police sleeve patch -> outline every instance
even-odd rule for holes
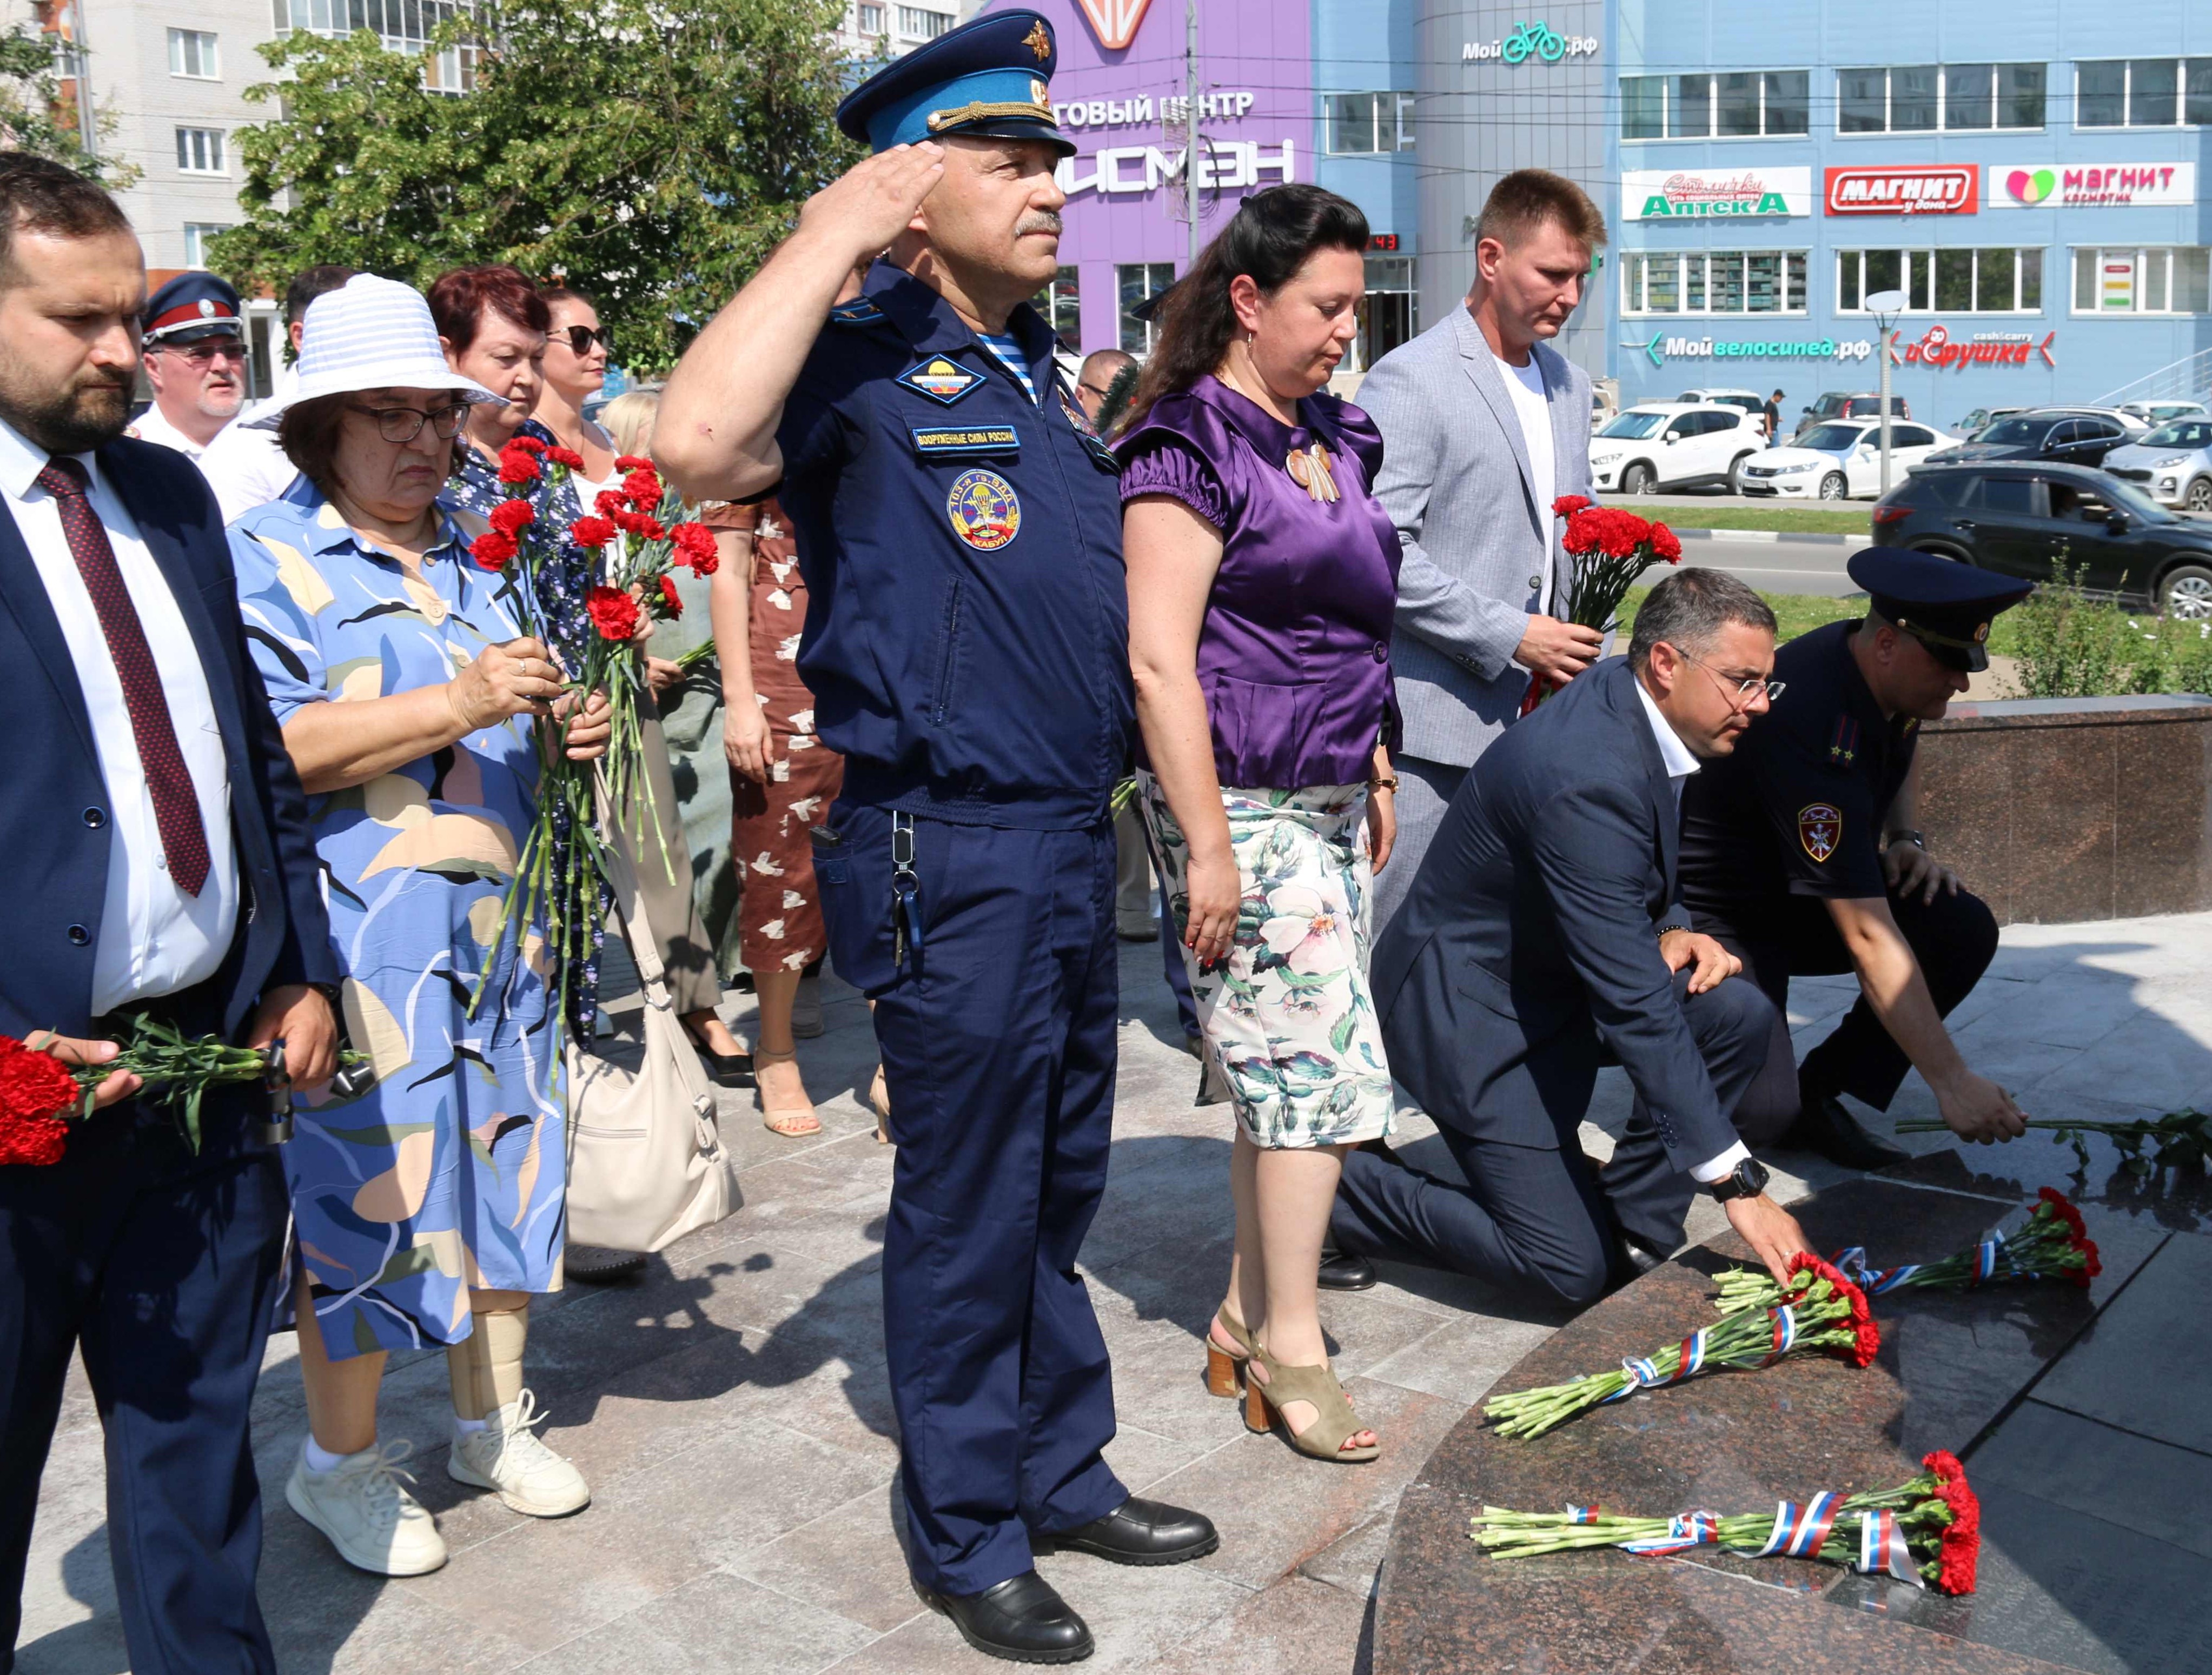
[[[1835,806],[1816,802],[1801,808],[1796,819],[1802,847],[1814,863],[1824,864],[1835,852],[1840,841],[1842,815]]]
[[[982,375],[942,356],[933,356],[905,370],[894,381],[948,407],[962,399],[986,382]]]

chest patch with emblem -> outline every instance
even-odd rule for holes
[[[1836,806],[1817,802],[1801,808],[1796,819],[1802,847],[1815,863],[1825,863],[1835,852],[1840,839],[1842,816]]]
[[[947,458],[1006,457],[1018,455],[1021,445],[1017,428],[1008,425],[910,427],[910,434],[916,453],[923,458]]]
[[[897,377],[896,382],[949,407],[985,383],[983,375],[939,355],[916,364]]]
[[[1022,511],[1014,489],[1001,475],[984,469],[965,470],[954,482],[947,498],[947,513],[955,533],[964,543],[977,551],[996,551],[1010,544],[1019,531]]]

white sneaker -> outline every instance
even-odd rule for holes
[[[543,1444],[532,1429],[549,1416],[536,1410],[532,1394],[525,1389],[515,1400],[492,1413],[481,1430],[454,1435],[447,1461],[448,1474],[458,1482],[496,1491],[508,1508],[531,1516],[557,1517],[578,1511],[589,1503],[589,1489],[575,1466]]]
[[[366,1572],[392,1576],[410,1576],[434,1571],[447,1563],[447,1550],[431,1514],[402,1485],[414,1478],[396,1465],[412,1453],[411,1442],[397,1440],[346,1456],[328,1472],[312,1472],[306,1466],[304,1448],[286,1484],[286,1501],[299,1515],[325,1536],[345,1561]]]

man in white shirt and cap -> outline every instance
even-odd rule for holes
[[[192,270],[168,281],[149,299],[142,344],[143,361],[155,401],[124,434],[174,449],[198,463],[218,434],[236,417],[246,397],[248,358],[239,294],[228,282],[211,273]]]

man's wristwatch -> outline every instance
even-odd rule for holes
[[[1762,1195],[1770,1179],[1769,1171],[1754,1158],[1747,1156],[1740,1161],[1731,1173],[1717,1180],[1707,1184],[1707,1189],[1716,1201],[1724,1203],[1736,1199]]]
[[[1910,843],[1922,849],[1924,854],[1927,851],[1927,844],[1923,834],[1917,830],[1906,828],[1890,832],[1886,834],[1887,844],[1893,846],[1901,842]]]

